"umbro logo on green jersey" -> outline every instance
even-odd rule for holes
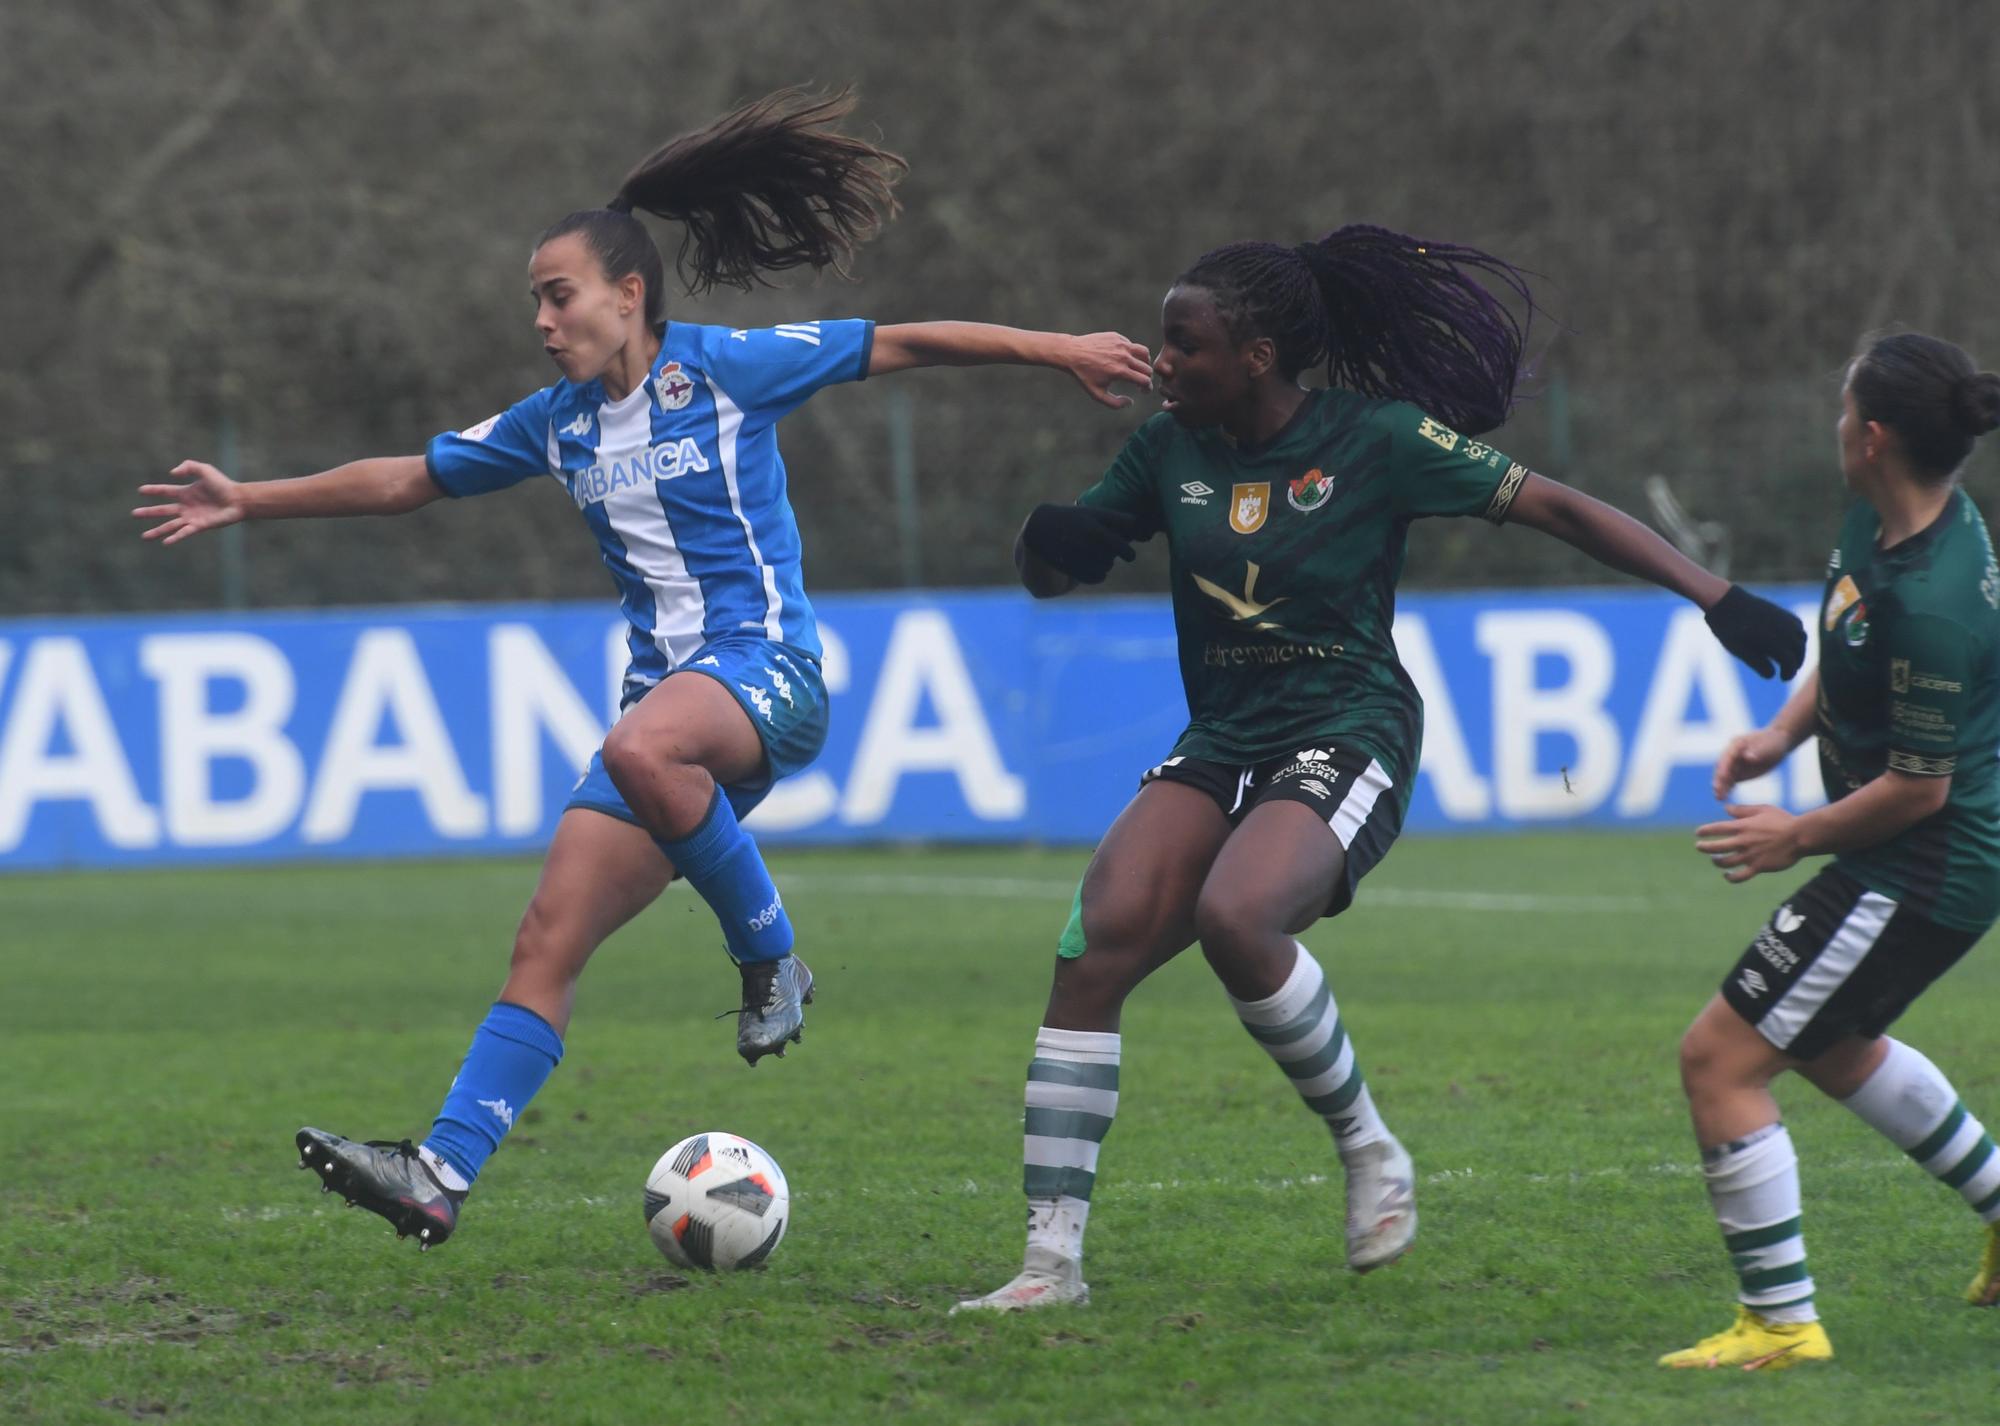
[[[1215,493],[1213,488],[1198,479],[1182,484],[1179,489],[1183,492],[1180,503],[1201,506],[1207,505],[1209,496]]]

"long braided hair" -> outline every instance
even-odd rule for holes
[[[802,266],[846,275],[853,252],[899,210],[892,189],[909,167],[900,156],[833,127],[855,107],[851,89],[821,95],[793,87],[741,106],[703,128],[668,142],[631,169],[606,207],[572,212],[545,230],[536,247],[569,233],[580,233],[612,281],[637,272],[644,282],[647,323],[657,328],[667,319],[663,258],[634,208],[684,225],[684,234],[675,269],[691,295],[721,285],[747,290],[770,273]]]
[[[1527,331],[1536,307],[1524,273],[1510,264],[1474,248],[1420,240],[1380,227],[1359,224],[1340,227],[1314,242],[1292,246],[1260,241],[1233,242],[1202,255],[1175,282],[1209,290],[1234,340],[1267,335],[1276,345],[1278,369],[1288,380],[1324,360],[1328,382],[1377,398],[1408,401],[1467,435],[1476,435],[1502,425],[1515,403]],[[1490,279],[1520,301],[1520,319],[1479,278]]]

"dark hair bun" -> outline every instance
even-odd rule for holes
[[[1963,377],[1953,387],[1951,393],[1951,407],[1953,418],[1962,430],[1975,437],[2000,427],[2000,375],[1993,372],[1978,372]]]

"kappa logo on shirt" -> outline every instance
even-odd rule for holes
[[[588,413],[579,413],[572,421],[560,428],[561,434],[579,438],[588,434],[592,424],[592,419]]]

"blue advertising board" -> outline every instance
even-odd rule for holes
[[[255,614],[0,621],[0,869],[521,852],[545,846],[566,795],[614,715],[626,633],[612,608],[585,605],[449,606]],[[834,725],[820,762],[777,788],[751,822],[768,844],[922,839],[1093,842],[1133,791],[1139,772],[1164,758],[1185,719],[1169,606],[1160,598],[1075,598],[1038,604],[1015,591],[828,596],[818,599]],[[1426,701],[1425,745],[1408,828],[1413,831],[1551,826],[1686,826],[1710,816],[1709,768],[1728,736],[1770,718],[1787,689],[1751,675],[1714,643],[1696,609],[1652,590],[1406,595],[1395,626],[1400,655]],[[1741,796],[1803,809],[1822,800],[1809,746]],[[1769,591],[1812,623],[1815,589]]]

